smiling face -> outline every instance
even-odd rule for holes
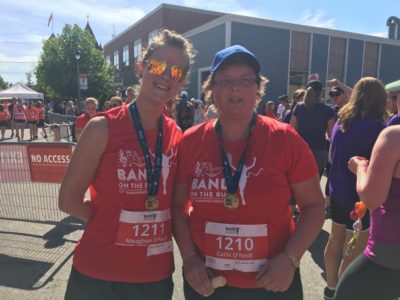
[[[160,105],[164,106],[169,100],[175,98],[184,85],[185,80],[178,81],[171,78],[171,66],[178,66],[187,71],[189,61],[183,50],[169,45],[165,45],[156,49],[146,61],[138,65],[138,73],[142,80],[140,94],[140,96],[146,99],[145,101],[150,101],[156,105]],[[154,59],[167,62],[167,69],[160,75],[155,75],[150,72],[148,68],[148,61]]]
[[[244,64],[235,64],[226,67],[216,72],[214,80],[214,85],[212,90],[214,103],[220,116],[232,119],[240,119],[247,118],[252,115],[257,99],[257,92],[258,88],[256,75],[253,68]]]

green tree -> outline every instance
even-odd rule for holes
[[[0,76],[0,90],[3,90],[8,88],[11,84],[7,82],[3,79],[1,75]]]
[[[92,35],[82,29],[77,25],[66,24],[63,29],[62,34],[58,36],[50,38],[43,43],[43,51],[39,59],[35,72],[38,90],[44,92],[45,96],[52,99],[73,98],[77,98],[77,62],[75,56],[76,50],[80,50],[79,68],[81,73],[88,74],[88,91],[81,91],[81,100],[85,97],[95,97],[101,100],[111,96],[114,92],[113,85],[113,80],[115,72],[115,68],[107,64],[102,52],[95,47],[95,41]]]

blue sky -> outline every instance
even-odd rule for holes
[[[8,82],[26,81],[26,72],[33,70],[41,53],[42,41],[50,36],[52,26],[47,27],[49,15],[53,12],[54,24],[54,34],[59,34],[66,23],[77,24],[83,28],[86,24],[88,16],[90,24],[98,41],[103,44],[111,39],[113,33],[118,34],[144,16],[164,1],[142,0],[67,0],[0,0],[0,75]],[[400,0],[386,0],[378,1],[366,0],[362,1],[342,0],[277,0],[260,0],[256,1],[234,0],[177,0],[163,2],[171,4],[216,11],[239,14],[286,22],[334,29],[372,35],[386,37],[387,31],[386,20],[392,15],[400,17]]]

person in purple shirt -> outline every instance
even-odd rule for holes
[[[389,300],[400,297],[400,151],[393,151],[393,149],[400,149],[400,126],[394,126],[384,130],[379,136],[372,153],[370,162],[364,157],[352,157],[348,165],[350,170],[357,175],[357,191],[364,203],[371,211],[371,223],[368,244],[364,252],[351,263],[341,278],[334,299],[341,300],[349,299],[356,300],[376,299]]]
[[[362,156],[369,159],[375,142],[379,134],[385,127],[384,121],[387,113],[386,108],[387,94],[382,83],[377,79],[370,77],[365,77],[358,81],[354,88],[349,101],[338,113],[338,120],[333,129],[330,153],[331,167],[329,179],[330,183],[331,209],[332,226],[330,236],[324,254],[327,286],[324,292],[325,299],[332,299],[339,278],[349,264],[361,253],[365,246],[368,238],[369,216],[363,217],[363,226],[359,236],[359,241],[355,249],[349,254],[345,255],[348,243],[352,236],[353,224],[349,214],[354,207],[355,202],[359,201],[356,189],[356,177],[350,171],[347,166],[349,159],[354,156]]]
[[[396,125],[400,125],[400,94],[398,94],[395,100],[395,102],[397,109],[397,113],[394,113],[392,117],[387,121],[386,125],[389,126]],[[394,100],[389,100],[392,101]]]
[[[298,103],[294,109],[290,123],[308,144],[316,160],[319,170],[319,174],[321,178],[328,156],[326,134],[330,139],[333,126],[335,121],[334,116],[334,111],[328,106],[321,102],[323,91],[321,82],[315,80],[309,82],[306,86],[306,91],[303,102]]]

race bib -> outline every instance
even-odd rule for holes
[[[147,247],[147,256],[151,256],[168,252],[172,252],[173,248],[171,233],[171,216],[170,209],[159,211],[133,211],[121,210],[117,234],[115,244],[121,246],[126,246]]]
[[[228,224],[210,222],[206,222],[205,233],[205,252],[206,266],[216,270],[236,270],[244,272],[257,272],[266,263],[268,255],[268,237],[267,224],[248,225]]]

